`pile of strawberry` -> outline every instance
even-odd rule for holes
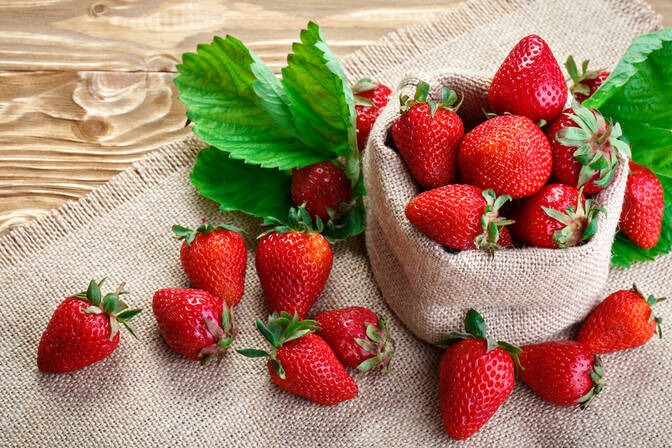
[[[657,329],[662,338],[660,327],[661,319],[653,316],[651,306],[661,300],[651,296],[646,299],[634,286],[633,289],[614,292],[596,307],[583,324],[575,340],[558,340],[519,347],[489,338],[483,318],[474,310],[468,310],[465,320],[466,333],[450,333],[439,344],[448,346],[441,360],[439,374],[440,401],[439,406],[445,429],[452,438],[459,440],[468,438],[481,428],[494,414],[512,392],[516,375],[542,399],[558,406],[584,406],[603,389],[605,384],[603,363],[597,355],[638,347],[644,344],[653,337]]]
[[[596,233],[598,213],[606,213],[594,199],[585,198],[609,187],[619,169],[619,157],[630,157],[630,148],[623,138],[620,125],[608,121],[597,111],[579,104],[596,91],[610,73],[589,71],[585,60],[581,74],[570,56],[566,65],[574,84],[569,91],[575,96],[570,108],[564,110],[569,90],[560,68],[547,43],[539,36],[531,35],[522,39],[509,54],[493,78],[488,94],[488,104],[495,113],[485,114],[490,118],[466,133],[458,111],[457,94],[449,89],[443,88],[440,104],[428,98],[430,86],[423,82],[418,85],[413,99],[405,95],[400,98],[401,114],[391,129],[394,143],[416,182],[425,190],[408,203],[404,214],[415,227],[439,243],[453,250],[484,249],[490,251],[524,245],[547,248],[564,248],[579,245]],[[663,188],[655,174],[642,165],[630,162],[627,188],[620,226],[621,231],[638,246],[648,248],[655,246],[660,236],[663,213]]]
[[[330,242],[311,225],[324,210],[322,202],[308,199],[305,206],[290,212],[290,226],[280,223],[260,236],[255,259],[257,273],[271,314],[266,325],[260,318],[255,321],[259,330],[272,346],[271,350],[241,349],[239,353],[248,357],[266,357],[271,380],[282,388],[324,405],[332,405],[357,396],[358,387],[344,367],[367,371],[377,366],[388,372],[395,347],[387,323],[366,307],[351,307],[320,312],[311,320],[303,320],[323,290],[331,271],[333,258]],[[179,354],[204,363],[214,357],[220,362],[239,330],[234,325],[233,311],[243,297],[247,260],[247,248],[238,228],[227,225],[213,226],[205,223],[194,230],[179,226],[172,227],[178,238],[183,240],[180,256],[184,270],[194,288],[161,289],[154,294],[152,307],[159,329],[166,343]],[[38,366],[41,371],[61,373],[73,371],[107,357],[118,346],[120,322],[135,335],[127,321],[141,311],[129,308],[121,299],[123,285],[115,292],[101,298],[100,283],[92,281],[87,291],[68,298],[57,308],[42,337],[38,351]],[[310,198],[312,186],[308,180],[306,188],[296,188],[297,193]],[[294,173],[299,185],[311,177],[300,170]]]

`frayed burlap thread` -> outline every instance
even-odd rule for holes
[[[282,391],[270,382],[264,363],[228,353],[220,366],[202,366],[171,351],[162,340],[151,312],[152,293],[159,288],[189,286],[179,262],[179,244],[170,233],[171,224],[196,225],[203,217],[214,223],[229,222],[247,229],[248,267],[244,297],[236,311],[240,334],[233,348],[264,346],[253,322],[268,313],[254,268],[254,250],[260,222],[237,213],[220,213],[216,204],[199,196],[187,178],[202,143],[194,138],[162,148],[77,202],[70,203],[33,222],[0,236],[0,301],[3,318],[0,333],[0,447],[165,447],[226,446],[361,447],[384,446],[439,447],[451,444],[439,417],[437,374],[441,351],[413,336],[383,301],[368,263],[362,237],[334,246],[334,268],[323,294],[312,312],[351,305],[367,306],[390,318],[398,349],[393,364],[396,374],[389,376],[351,372],[359,387],[359,397],[334,407],[323,407]],[[612,65],[633,37],[659,26],[659,19],[644,2],[621,0],[593,0],[582,2],[570,25],[568,10],[576,8],[576,2],[547,0],[472,2],[449,9],[433,21],[401,30],[345,59],[346,68],[354,80],[369,74],[396,87],[404,74],[433,65],[445,72],[464,73],[467,44],[476,58],[502,59],[514,41],[533,30],[547,38],[555,49],[562,35],[587,42],[592,33],[599,38],[586,56],[604,57],[598,63]],[[670,445],[672,394],[672,339],[653,340],[641,348],[604,356],[607,387],[587,410],[560,408],[540,401],[527,387],[518,384],[510,397],[482,430],[466,441],[453,443],[464,447],[575,446],[661,447]],[[35,360],[39,338],[55,307],[67,293],[80,291],[89,279],[108,275],[111,283],[126,280],[130,303],[145,310],[134,320],[140,341],[123,334],[119,348],[105,360],[76,372],[60,375],[41,374]],[[627,287],[635,279],[642,290],[668,296],[672,290],[672,255],[626,270],[611,270],[607,289]],[[672,322],[669,303],[657,304],[657,313]],[[479,36],[479,30],[498,30],[491,45]],[[376,219],[369,230],[382,232]],[[491,323],[492,335],[498,336],[498,328]]]

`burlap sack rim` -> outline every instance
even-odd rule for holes
[[[145,157],[133,163],[131,167],[114,176],[108,181],[79,199],[67,202],[63,205],[50,211],[45,215],[23,225],[9,229],[0,236],[0,269],[5,269],[17,264],[70,233],[90,223],[91,220],[109,213],[117,207],[143,192],[166,176],[187,165],[193,163],[198,152],[207,145],[196,136],[192,135],[161,146]]]
[[[585,244],[560,250],[527,246],[499,251],[494,255],[499,257],[514,256],[537,256],[541,254],[554,257],[559,263],[564,259],[573,259],[587,256],[595,252],[600,244],[608,238],[612,241],[616,232],[606,235],[607,216],[599,214],[597,218],[598,222],[598,228],[596,234]],[[450,262],[460,258],[478,258],[491,257],[488,253],[481,251],[465,251],[451,252],[412,226],[404,216],[397,227],[415,247],[419,252],[441,263]],[[391,101],[381,115],[381,120],[376,121],[366,152],[365,157],[374,157],[374,152],[379,150],[387,156],[401,157],[395,150],[386,144],[390,129],[398,117],[398,113],[390,114],[389,109],[398,109],[397,101]],[[432,89],[429,94],[437,95],[439,80],[452,74],[460,75],[469,74],[476,78],[485,80],[486,76],[475,71],[466,70],[460,73],[447,71],[433,73],[423,77],[417,74],[409,73],[401,80],[393,95],[406,94],[412,96],[416,84],[421,80],[428,80]],[[603,199],[610,195],[627,174],[627,170],[620,170],[611,186],[596,195],[596,200],[606,208],[618,208],[619,215],[622,204],[622,197],[613,199],[605,206]],[[393,241],[389,233],[393,229],[386,229],[381,226],[388,240]],[[628,160],[619,156],[619,163],[623,166]],[[368,213],[374,212],[369,203]],[[387,199],[384,190],[383,200]],[[391,211],[396,216],[398,211]]]

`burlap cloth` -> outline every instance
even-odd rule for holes
[[[352,373],[361,390],[357,398],[334,407],[323,407],[282,391],[270,382],[264,363],[229,353],[221,366],[201,366],[172,352],[162,341],[151,312],[152,292],[159,288],[188,285],[178,258],[178,245],[168,230],[173,223],[196,224],[204,217],[213,222],[231,221],[248,229],[249,264],[245,295],[237,310],[241,332],[234,347],[260,346],[262,341],[252,322],[267,313],[253,265],[255,222],[238,214],[221,215],[214,203],[199,196],[187,178],[201,142],[190,139],[163,148],[82,199],[0,237],[0,302],[3,310],[0,331],[0,446],[74,447],[81,446],[441,446],[450,443],[439,417],[437,372],[441,351],[415,338],[396,318],[390,325],[398,343],[394,376]],[[464,4],[436,17],[435,21],[399,31],[344,60],[352,80],[368,74],[393,85],[412,67],[469,67],[501,60],[518,39],[529,32],[541,33],[553,48],[574,45],[599,65],[612,65],[635,35],[655,29],[660,19],[642,2],[594,0],[582,2],[580,9],[566,1],[543,0]],[[518,384],[510,397],[486,426],[462,446],[670,446],[672,393],[672,337],[637,349],[605,356],[607,388],[588,410],[558,408],[540,401],[524,386]],[[112,282],[126,280],[131,303],[146,309],[136,320],[140,342],[124,334],[118,349],[104,361],[68,375],[44,375],[37,370],[35,359],[39,338],[54,309],[66,292],[80,291],[89,279],[108,275]],[[335,246],[334,266],[329,282],[313,311],[348,305],[364,305],[391,316],[381,297],[364,253],[362,237]],[[624,271],[612,271],[608,290],[626,287],[635,279],[642,289],[659,295],[672,292],[672,255]],[[656,311],[670,322],[670,304],[660,303]]]

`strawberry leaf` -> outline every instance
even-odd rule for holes
[[[199,154],[191,176],[192,182],[203,196],[218,202],[222,211],[238,210],[259,217],[272,217],[282,222],[287,222],[288,211],[292,204],[290,194],[291,177],[288,173],[275,169],[269,169],[247,164],[232,158],[224,152],[213,147],[209,147],[202,150]]]
[[[210,144],[230,153],[233,159],[242,159],[249,163],[269,168],[289,169],[333,158],[339,154],[307,147],[296,135],[301,134],[294,124],[288,108],[288,100],[279,81],[262,61],[237,39],[228,36],[224,39],[216,36],[210,45],[201,44],[197,48],[197,53],[184,53],[182,63],[177,66],[179,74],[174,81],[180,92],[179,98],[187,107],[187,116],[194,124],[193,132]]]
[[[668,253],[672,246],[672,131],[672,65],[672,28],[666,28],[635,39],[611,74],[594,94],[582,104],[586,106],[596,108],[606,117],[610,117],[621,124],[624,135],[630,141],[633,161],[649,167],[659,178],[664,188],[665,206],[662,229],[658,244],[650,249],[643,249],[637,246],[620,233],[616,237],[612,250],[612,265],[627,267],[633,262],[652,260],[658,255]]]

